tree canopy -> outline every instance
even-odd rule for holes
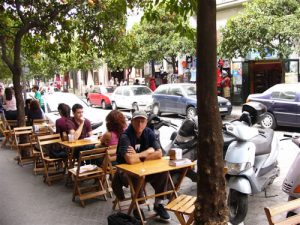
[[[244,11],[228,20],[226,26],[221,30],[222,36],[222,41],[219,48],[219,54],[228,58],[239,57],[245,57],[250,52],[258,52],[262,58],[269,54],[276,54],[280,58],[288,57],[297,46],[300,35],[300,2],[296,0],[254,0],[245,4]]]
[[[179,15],[180,14],[166,12],[164,7],[155,9],[158,13],[155,22],[150,19],[144,18],[140,23],[135,25],[119,42],[115,48],[107,53],[107,59],[109,67],[127,68],[134,67],[140,68],[147,62],[152,60],[161,61],[164,59],[173,66],[173,70],[175,70],[175,60],[178,54],[187,54],[191,55],[195,54],[196,45],[195,30],[191,28],[188,22],[184,20],[184,17]],[[178,23],[184,26],[186,33],[182,33],[178,28]]]
[[[71,49],[80,53],[74,56],[79,56],[77,63],[85,59],[87,55],[92,56],[96,54],[100,57],[107,43],[113,42],[125,26],[126,13],[127,7],[131,7],[133,3],[129,3],[125,0],[105,0],[101,1],[95,0],[63,0],[35,1],[3,0],[0,6],[0,35],[1,57],[3,61],[8,67],[13,75],[13,82],[15,90],[18,110],[18,117],[22,126],[24,123],[24,102],[22,96],[22,91],[21,80],[23,61],[24,58],[29,61],[34,60],[34,57],[41,58],[46,54],[51,59],[58,55],[57,53],[66,53],[66,62],[70,56]],[[72,45],[74,38],[78,44]],[[40,66],[35,65],[36,69]],[[64,62],[61,59],[60,63]]]

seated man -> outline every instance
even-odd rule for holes
[[[140,158],[144,157],[148,160],[160,159],[162,156],[162,151],[158,142],[156,141],[154,132],[150,129],[146,127],[147,123],[147,114],[143,111],[135,111],[132,117],[131,124],[120,137],[117,150],[117,160],[118,164],[128,163],[129,164],[133,164],[141,162]],[[160,193],[165,192],[167,188],[168,174],[165,172],[163,173],[146,176],[146,182],[150,182],[154,189],[156,193]],[[119,170],[115,175],[112,183],[112,187],[115,193],[119,200],[125,199],[123,191],[122,186],[128,186],[126,174]],[[154,211],[159,215],[161,219],[166,220],[170,220],[170,216],[162,204],[164,196],[159,197],[155,198]],[[136,218],[139,219],[139,215],[136,209],[132,212]],[[132,178],[134,185],[138,184],[137,183],[137,179]],[[139,195],[143,195],[140,192]]]
[[[69,131],[68,133],[74,134],[74,136],[75,140],[82,139],[83,139],[92,135],[92,131],[91,122],[83,117],[83,106],[79,104],[74,104],[72,108],[73,116],[70,120],[71,122],[69,126]],[[80,147],[75,149],[74,152],[74,157],[79,158],[79,152],[85,150],[93,149],[96,146],[92,145],[87,145],[89,146]]]

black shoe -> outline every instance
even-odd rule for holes
[[[137,209],[134,209],[133,211],[133,215],[136,219],[141,221],[140,215]],[[142,209],[140,209],[142,215],[143,221],[145,221],[145,217],[144,213]]]
[[[168,213],[165,209],[163,205],[161,204],[157,204],[159,205],[154,205],[154,210],[157,214],[158,215],[161,217],[159,218],[165,221],[169,221],[170,219],[170,217]]]

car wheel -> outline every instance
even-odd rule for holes
[[[132,106],[132,110],[134,111],[138,111],[139,109],[139,107],[137,103],[133,103]]]
[[[192,106],[191,106],[187,108],[186,113],[187,118],[194,118],[196,115],[196,109]]]
[[[107,106],[104,100],[101,102],[101,105],[102,109],[107,109]]]
[[[117,106],[115,102],[112,102],[112,110],[117,110]]]
[[[276,120],[273,114],[268,112],[266,112],[263,119],[262,118],[261,124],[263,128],[268,128],[275,129],[277,125],[276,122]]]
[[[160,105],[156,104],[154,105],[153,106],[152,113],[156,115],[160,115],[161,114],[160,111],[159,106]]]

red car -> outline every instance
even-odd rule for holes
[[[112,86],[104,87],[106,86],[94,86],[92,92],[88,93],[87,98],[88,103],[91,105],[100,106],[104,109],[111,107],[111,103],[110,96],[114,90],[116,88]]]

